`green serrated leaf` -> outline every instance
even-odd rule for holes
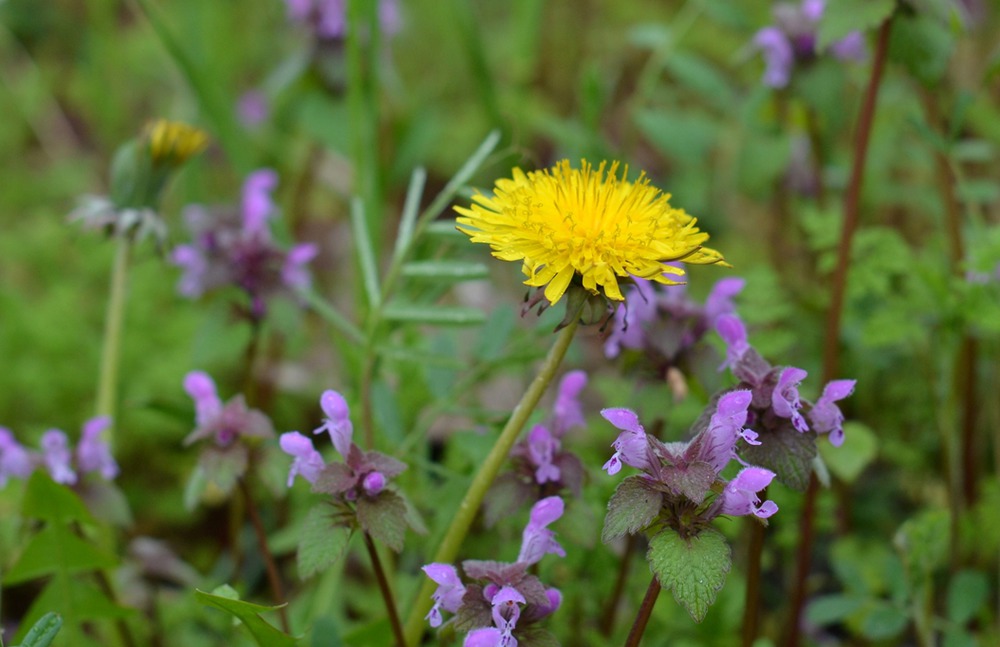
[[[961,625],[973,618],[987,601],[990,593],[990,585],[987,576],[982,572],[971,570],[962,570],[955,574],[950,580],[947,592],[947,616],[952,622]]]
[[[748,445],[740,449],[740,455],[747,463],[773,470],[781,482],[795,489],[802,491],[807,487],[812,469],[813,460],[817,453],[816,442],[816,435],[812,432],[799,433],[790,422],[786,422],[779,429],[760,434],[761,445]]]
[[[197,600],[203,604],[226,612],[240,620],[260,647],[294,647],[296,643],[295,639],[279,630],[261,618],[260,613],[280,608],[280,606],[270,607],[251,603],[218,595],[214,595],[197,589],[194,595]]]
[[[62,573],[69,574],[114,567],[117,563],[114,557],[105,553],[79,537],[67,526],[60,523],[52,523],[34,536],[16,563],[5,575],[3,581],[7,585],[20,583],[53,573]]]
[[[19,647],[48,647],[51,643],[62,627],[63,622],[62,617],[52,612],[47,613],[33,625],[24,638]]]
[[[459,281],[481,279],[489,277],[489,271],[486,265],[482,263],[450,260],[429,260],[425,261],[416,261],[405,264],[402,268],[402,273],[404,277],[436,280]]]
[[[832,0],[826,4],[817,35],[817,50],[822,51],[854,31],[866,31],[878,26],[891,15],[896,5],[896,0]]]
[[[383,315],[385,320],[410,323],[437,325],[479,325],[485,321],[485,314],[478,308],[458,306],[420,305],[396,304],[386,305]]]
[[[650,540],[647,559],[653,572],[664,589],[671,590],[676,601],[686,610],[695,622],[701,622],[723,586],[731,565],[731,549],[722,534],[713,529],[705,529],[698,534],[685,539],[672,529],[664,529]]]
[[[853,483],[866,467],[872,463],[878,454],[878,442],[876,434],[865,424],[853,421],[844,423],[845,441],[841,447],[835,447],[828,442],[819,442],[819,452],[828,469],[837,477],[847,483]]]
[[[406,527],[406,505],[400,496],[386,489],[374,498],[363,496],[358,498],[356,510],[359,523],[364,531],[397,552],[402,550]]]
[[[631,476],[622,481],[609,501],[602,536],[602,542],[607,543],[626,534],[633,534],[647,527],[658,514],[662,506],[662,494],[648,487],[642,476]]]
[[[326,504],[319,504],[310,510],[301,528],[297,556],[297,563],[300,578],[305,579],[320,571],[328,568],[337,562],[345,554],[352,534],[350,528],[335,525],[330,517],[329,508]]]
[[[93,523],[93,518],[90,514],[81,500],[72,490],[65,486],[54,482],[44,471],[36,470],[29,479],[24,495],[22,506],[23,514],[26,518],[37,519],[52,522],[78,522]]]

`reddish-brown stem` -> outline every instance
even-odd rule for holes
[[[264,561],[269,582],[275,604],[280,606],[277,610],[283,631],[287,634],[291,633],[285,605],[285,598],[279,573],[274,559],[268,545],[266,532],[248,485],[244,480],[240,478],[239,483],[240,490],[243,497],[246,509],[251,521],[262,557]]]
[[[751,515],[745,522],[749,527],[750,540],[748,547],[748,555],[745,603],[742,630],[742,647],[750,647],[755,642],[759,629],[760,599],[761,567],[761,560],[764,543],[764,525]],[[766,488],[760,495],[761,499],[767,500]]]
[[[655,575],[651,579],[650,584],[640,606],[635,620],[626,640],[624,647],[638,647],[656,601],[661,589],[661,587]]]
[[[864,96],[855,134],[853,164],[844,199],[844,217],[832,285],[831,302],[826,323],[822,370],[822,383],[826,382],[836,377],[839,369],[839,343],[842,317],[853,238],[858,225],[860,213],[860,198],[877,97],[886,61],[892,21],[891,15],[879,28],[871,75]],[[799,542],[796,558],[796,567],[787,632],[786,647],[798,647],[801,641],[800,620],[807,593],[807,579],[810,569],[816,505],[819,488],[815,475],[812,475],[806,492],[802,516],[800,520]]]
[[[377,549],[368,533],[363,531],[364,540],[388,614],[393,633],[398,647],[405,647],[406,643],[404,630],[397,611],[392,593],[378,554]]]
[[[631,561],[631,556],[634,551],[638,541],[636,535],[628,535],[624,551],[620,561],[619,569],[614,587],[609,597],[602,615],[599,628],[601,635],[607,637],[611,636],[617,609],[628,578],[628,573]]]

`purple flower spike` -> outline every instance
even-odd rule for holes
[[[77,466],[84,473],[98,471],[105,480],[112,480],[119,474],[119,467],[111,454],[109,446],[101,437],[102,432],[110,426],[112,420],[107,415],[88,420],[84,425],[79,443],[76,448]]]
[[[779,377],[778,382],[772,394],[772,407],[775,414],[781,417],[791,419],[793,425],[797,431],[804,432],[809,430],[808,424],[800,412],[801,404],[797,388],[800,382],[807,376],[807,371],[794,367],[788,367],[783,370]]]
[[[194,399],[196,410],[196,421],[198,426],[204,426],[222,411],[222,404],[217,394],[215,383],[206,373],[199,371],[188,372],[184,379],[184,390]]]
[[[236,110],[239,121],[245,127],[250,129],[255,128],[267,120],[270,112],[270,108],[268,100],[265,94],[258,90],[249,90],[241,95],[238,100]]]
[[[325,464],[321,454],[315,450],[311,439],[295,431],[280,435],[279,444],[282,451],[294,457],[294,460],[290,468],[286,486],[290,488],[296,475],[300,475],[310,483],[315,483]]]
[[[720,368],[733,367],[750,348],[746,329],[742,321],[734,314],[725,314],[718,317],[716,321],[716,329],[727,345],[727,358],[725,362]]]
[[[379,472],[375,471],[366,475],[363,480],[362,485],[365,492],[368,496],[376,496],[384,489],[386,482],[385,476]]]
[[[476,629],[468,634],[463,644],[463,647],[507,647],[502,641],[503,636],[500,630],[493,627]],[[513,645],[517,644],[516,638]]]
[[[738,277],[729,277],[717,281],[705,301],[705,315],[709,322],[714,322],[721,316],[725,314],[731,314],[736,310],[732,300],[745,288],[746,280]]]
[[[520,616],[520,605],[527,603],[524,597],[516,588],[509,586],[503,586],[492,599],[492,615],[495,626],[500,630],[500,638],[497,644],[501,647],[516,647],[518,642],[512,633]]]
[[[786,36],[778,27],[770,26],[758,31],[753,40],[754,46],[760,50],[764,56],[766,68],[762,83],[773,88],[782,88],[788,85],[794,60],[794,49]]]
[[[517,561],[522,563],[531,564],[537,563],[545,554],[552,553],[565,558],[565,551],[555,539],[555,533],[546,527],[561,517],[564,511],[564,504],[561,498],[557,496],[552,496],[538,501],[531,510],[529,521],[523,533],[522,547]]]
[[[325,431],[329,432],[332,441],[336,449],[343,457],[347,458],[352,442],[353,426],[349,418],[349,408],[345,399],[337,391],[327,390],[322,395],[320,401],[321,407],[327,417],[323,425],[315,430],[314,434],[321,433]]]
[[[177,285],[178,292],[183,296],[194,299],[200,297],[205,291],[205,277],[208,271],[208,262],[198,249],[192,245],[179,245],[171,252],[171,261],[183,270],[183,274]]]
[[[77,476],[71,467],[72,456],[66,434],[59,430],[53,429],[44,433],[41,439],[41,445],[43,453],[43,460],[53,480],[58,483],[67,484],[76,484]]]
[[[607,461],[602,468],[610,475],[616,474],[624,464],[644,470],[649,467],[648,452],[648,443],[645,432],[635,413],[630,410],[622,408],[602,409],[601,415],[615,426],[623,431],[611,446],[616,450],[612,458]]]
[[[830,50],[833,56],[841,60],[862,61],[867,57],[867,49],[863,35],[859,32],[855,31],[850,33],[840,40],[831,45]]]
[[[744,429],[748,416],[748,408],[752,399],[752,393],[746,389],[727,393],[719,398],[715,413],[711,416],[707,430],[708,440],[702,451],[701,460],[710,464],[718,474],[735,455],[735,445],[738,437],[742,437],[752,444],[758,444],[755,433]]]
[[[454,566],[449,564],[433,563],[426,565],[422,569],[432,581],[438,584],[438,589],[433,595],[434,605],[425,618],[429,621],[431,627],[439,627],[442,623],[441,609],[453,613],[457,612],[461,605],[465,590]]]
[[[550,481],[555,482],[559,481],[561,474],[560,469],[552,462],[555,454],[559,449],[559,441],[551,435],[544,425],[535,425],[529,435],[527,441],[529,459],[536,468],[535,477],[537,484],[543,484]]]
[[[282,272],[282,281],[289,289],[298,290],[308,288],[311,282],[310,276],[305,266],[317,256],[319,249],[314,243],[303,243],[295,246],[288,252]]]
[[[548,603],[545,607],[540,609],[541,618],[542,617],[550,615],[559,609],[562,603],[562,595],[560,591],[554,587],[546,590],[546,596],[548,599]]]
[[[809,417],[813,430],[817,433],[828,433],[831,444],[839,447],[844,442],[844,434],[843,427],[844,417],[840,409],[834,402],[841,400],[851,395],[857,380],[835,380],[830,382],[825,386],[822,394],[809,413]]]
[[[762,504],[756,493],[767,487],[776,475],[772,472],[763,468],[749,467],[740,471],[734,479],[727,484],[722,495],[723,499],[721,510],[721,514],[740,516],[751,514],[763,519],[770,517],[779,510],[775,502],[768,500]]]
[[[30,453],[21,446],[15,439],[12,433],[6,427],[0,427],[0,488],[4,487],[10,477],[25,479],[30,475],[34,468],[34,464]]]
[[[553,409],[552,432],[557,438],[561,437],[571,428],[585,425],[585,419],[579,397],[588,380],[586,373],[579,370],[567,373],[559,383],[558,392]]]
[[[253,236],[268,236],[267,223],[268,218],[273,214],[275,208],[271,195],[278,183],[278,177],[276,172],[270,169],[261,169],[250,174],[243,183],[242,212],[245,232]]]

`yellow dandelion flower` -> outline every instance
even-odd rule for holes
[[[576,276],[587,291],[614,300],[624,300],[618,280],[634,276],[666,284],[679,283],[666,275],[683,276],[684,270],[665,263],[676,261],[692,264],[726,264],[719,252],[703,246],[709,236],[696,227],[696,219],[669,204],[670,196],[651,186],[644,173],[634,182],[627,181],[627,166],[619,177],[619,164],[602,162],[596,170],[584,160],[581,169],[573,169],[565,159],[550,169],[526,173],[515,167],[512,178],[497,180],[492,196],[475,194],[471,208],[456,207],[458,229],[471,237],[471,241],[490,244],[493,256],[506,261],[522,261],[527,286],[545,286],[544,296],[554,305],[564,294]]]
[[[202,151],[208,145],[208,135],[203,131],[184,123],[160,119],[148,126],[146,135],[149,143],[150,154],[155,164],[169,164],[178,166],[182,164],[188,159]]]

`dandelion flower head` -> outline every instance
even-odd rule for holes
[[[721,253],[703,246],[709,236],[697,228],[695,218],[669,204],[670,196],[651,186],[644,173],[634,182],[627,181],[627,167],[619,174],[619,164],[602,162],[596,169],[584,160],[580,169],[573,169],[567,159],[548,169],[526,173],[515,167],[512,178],[497,180],[492,196],[475,194],[471,208],[456,207],[458,229],[471,237],[472,242],[489,243],[495,257],[506,261],[522,260],[526,286],[545,287],[544,296],[554,305],[565,293],[576,276],[587,291],[617,301],[624,300],[618,281],[634,276],[669,285],[679,283],[671,277],[683,276],[684,270],[668,263],[677,261],[693,264],[725,264]]]

